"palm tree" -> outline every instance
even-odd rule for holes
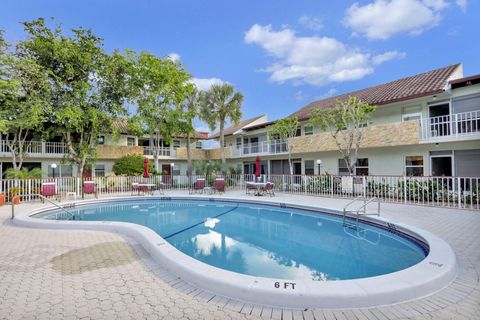
[[[243,100],[243,96],[240,92],[235,92],[233,86],[227,83],[219,85],[212,85],[210,89],[203,94],[200,113],[200,118],[206,122],[212,131],[216,129],[218,124],[219,128],[220,140],[220,151],[222,163],[226,164],[224,149],[224,130],[225,122],[228,120],[235,124],[239,122],[242,116],[241,107]]]
[[[187,96],[184,104],[185,110],[185,119],[186,121],[185,132],[187,140],[187,144],[186,148],[187,154],[187,176],[191,176],[193,167],[192,165],[191,146],[190,148],[192,134],[195,134],[195,129],[193,126],[193,120],[198,114],[200,107],[200,102],[201,94],[195,86],[191,93]]]

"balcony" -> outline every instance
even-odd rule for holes
[[[473,111],[471,112],[467,112],[427,118],[420,120],[420,141],[425,142],[445,141],[454,140],[466,140],[480,138],[480,111]]]
[[[144,149],[143,154],[147,156],[154,156],[155,152],[156,151],[160,152],[158,154],[160,158],[176,158],[176,152],[175,148],[171,147],[162,147],[158,149],[153,147],[145,146]]]
[[[231,146],[231,153],[232,157],[246,157],[250,156],[263,155],[284,154],[288,152],[288,142],[276,140],[277,141],[267,141],[255,143],[250,143],[239,146]]]
[[[25,154],[31,157],[63,157],[67,149],[66,144],[59,142],[32,141],[26,143],[25,142],[26,150]],[[10,156],[10,149],[8,148],[7,141],[1,139],[0,144],[0,155],[5,156]]]

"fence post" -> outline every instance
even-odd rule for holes
[[[458,207],[460,208],[462,207],[461,202],[461,179],[459,178],[454,178],[457,179],[457,191],[458,203]]]
[[[403,191],[404,203],[407,204],[407,180],[405,175],[403,178],[404,182],[403,185],[404,185],[403,189],[404,189]]]
[[[366,177],[364,176],[362,176],[362,180],[363,192],[363,197],[366,198]]]

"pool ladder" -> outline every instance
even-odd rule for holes
[[[343,225],[353,227],[358,229],[359,220],[360,216],[373,215],[380,216],[380,203],[379,199],[375,197],[369,198],[364,197],[360,196],[354,199],[345,205],[343,209]],[[371,212],[367,213],[367,206],[375,201],[377,204],[377,212]],[[352,216],[356,219],[356,224],[348,223],[347,220],[347,216]],[[360,206],[354,209],[349,209],[351,206],[360,201],[364,202]]]

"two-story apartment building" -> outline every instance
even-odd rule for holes
[[[140,154],[153,161],[153,151],[150,145],[151,141],[149,137],[137,137],[128,133],[126,121],[116,121],[118,133],[114,135],[110,133],[102,134],[98,136],[97,144],[97,160],[92,170],[92,174],[99,176],[111,175],[114,162],[121,157],[128,154]],[[68,163],[64,160],[67,149],[65,143],[61,142],[61,138],[56,141],[31,141],[28,145],[24,160],[23,166],[29,169],[34,168],[41,168],[44,177],[65,177],[75,176],[77,171],[74,165]],[[159,159],[159,167],[165,172],[175,174],[186,174],[187,166],[187,158],[186,151],[187,139],[184,137],[175,137],[170,145],[160,140],[161,149]],[[12,166],[11,154],[4,137],[0,136],[0,177],[3,177],[3,173]],[[197,159],[205,159],[205,153],[203,149],[203,141],[208,138],[208,133],[204,132],[196,132],[195,137],[191,138],[192,155]],[[55,173],[53,167],[56,167]]]
[[[313,109],[333,107],[340,100],[355,96],[377,107],[371,118],[371,122],[364,129],[364,140],[361,146],[355,171],[359,175],[480,176],[480,75],[464,77],[461,63],[337,96],[315,101],[289,115],[300,120],[297,136],[286,141],[271,140],[268,134],[269,126],[275,121],[268,121],[266,115],[251,118],[225,129],[225,154],[230,165],[241,167],[245,174],[255,173],[255,158],[260,155],[263,174],[289,174],[288,149],[292,150],[294,174],[347,174],[348,170],[330,134],[310,126],[308,122]],[[112,167],[116,159],[127,154],[140,154],[153,160],[153,151],[149,137],[139,138],[128,134],[126,123],[118,122],[119,135],[105,134],[98,137],[98,158],[94,168],[94,174],[99,176],[112,174]],[[54,175],[58,177],[76,175],[75,167],[61,160],[65,157],[66,145],[60,141],[33,141],[28,148],[24,167],[41,167],[45,177],[53,176],[52,164],[58,164]],[[162,171],[173,174],[187,174],[186,138],[178,137],[170,145],[163,141],[159,159],[159,166]],[[219,159],[219,149],[209,150],[202,148],[202,142],[206,139],[219,139],[218,133],[209,136],[204,132],[198,132],[192,140],[192,156],[194,160]],[[11,157],[5,141],[0,136],[0,177],[11,165]]]
[[[287,149],[292,148],[294,174],[315,174],[320,173],[347,174],[348,170],[330,134],[308,125],[312,110],[319,108],[330,108],[339,100],[354,96],[378,107],[371,116],[371,121],[365,129],[365,138],[361,146],[356,168],[356,175],[366,175],[480,176],[480,75],[464,77],[461,63],[371,87],[313,102],[291,114],[300,120],[297,136],[286,141],[270,141],[268,135],[268,126],[275,122],[268,122],[264,116],[250,119],[226,130],[225,146],[227,147],[228,162],[236,165],[241,164],[245,173],[253,173],[255,169],[255,159],[257,155],[262,156],[262,173],[281,174],[289,174]],[[217,133],[210,138],[218,138]]]

